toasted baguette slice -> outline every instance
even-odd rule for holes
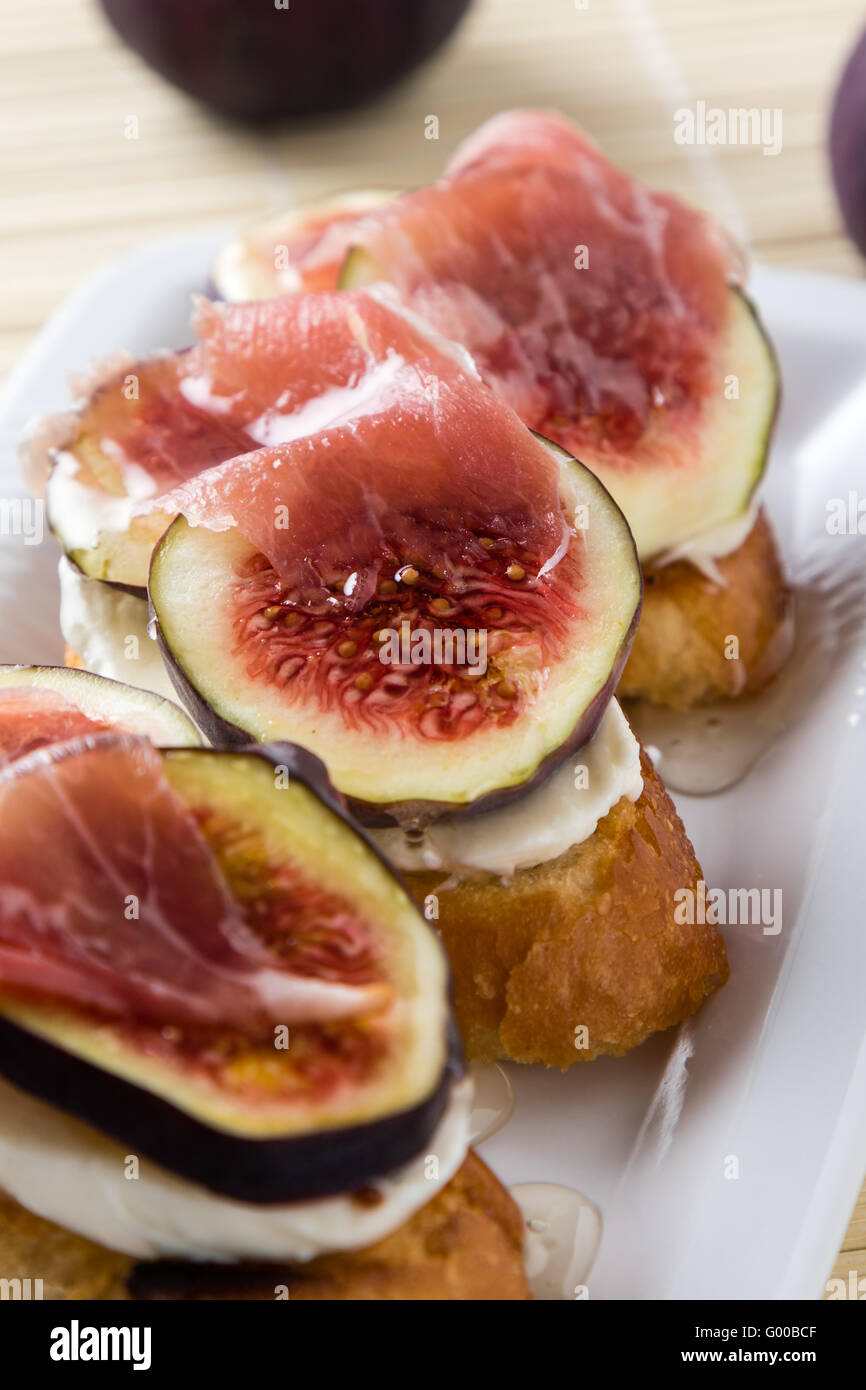
[[[694,889],[701,873],[695,854],[665,788],[644,754],[642,761],[645,789],[635,804],[623,797],[586,840],[557,859],[517,873],[507,884],[490,875],[438,893],[444,875],[426,872],[406,876],[410,889],[421,903],[436,894],[437,922],[451,960],[456,1014],[468,1055],[476,1060],[510,1060],[562,1068],[606,1054],[620,1055],[691,1015],[729,976],[724,942],[714,925],[680,925],[675,918],[677,889]]]
[[[405,1224],[381,1242],[364,1250],[320,1257],[305,1265],[219,1265],[177,1262],[142,1263],[110,1251],[34,1215],[0,1192],[0,1268],[19,1277],[42,1277],[45,1300],[120,1300],[133,1299],[274,1301],[285,1288],[291,1301],[510,1301],[530,1298],[523,1262],[523,1218],[512,1197],[480,1159],[470,1152],[455,1177]]]
[[[643,609],[635,641],[617,692],[623,698],[642,698],[658,704],[683,709],[713,700],[755,693],[774,676],[787,658],[790,642],[789,593],[770,524],[761,510],[748,537],[738,549],[715,562],[724,582],[716,583],[687,561],[645,568]],[[738,660],[727,657],[731,637],[737,637]]]

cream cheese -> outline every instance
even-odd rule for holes
[[[623,796],[635,802],[643,791],[639,744],[616,700],[611,701],[592,740],[536,789],[501,809],[455,821],[440,821],[429,827],[417,844],[399,828],[369,831],[380,850],[402,871],[440,870],[452,873],[490,872],[508,878],[518,871],[552,860],[590,837],[601,820]]]
[[[121,534],[127,531],[145,503],[156,495],[156,486],[146,470],[129,460],[121,461],[125,493],[116,495],[80,480],[81,466],[73,454],[64,450],[59,452],[47,486],[48,508],[50,517],[62,517],[64,545],[69,549],[91,549],[98,545],[102,534],[106,532]],[[110,452],[107,440],[103,445],[105,451]]]
[[[362,1205],[346,1195],[296,1203],[256,1205],[219,1196],[144,1159],[138,1161],[138,1176],[125,1176],[132,1168],[123,1148],[84,1123],[0,1080],[0,1186],[30,1211],[110,1248],[143,1259],[169,1257],[196,1260],[309,1260],[326,1253],[368,1247],[400,1227],[456,1173],[467,1151],[473,1086],[468,1077],[454,1086],[448,1108],[425,1151],[397,1172],[374,1181],[382,1199],[376,1206]]]
[[[689,539],[663,552],[652,561],[653,565],[660,567],[682,560],[688,561],[711,581],[724,586],[725,580],[715,562],[739,549],[753,529],[759,510],[759,503],[754,499],[743,513],[734,518],[708,529]]]
[[[85,668],[97,674],[145,689],[176,702],[177,698],[156,643],[148,634],[148,609],[146,600],[116,586],[86,576],[63,556],[58,567],[60,586],[60,626],[65,641],[81,660]]]

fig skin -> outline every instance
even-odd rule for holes
[[[274,1301],[276,1285],[287,1285],[291,1301],[516,1301],[530,1298],[522,1259],[523,1221],[514,1199],[472,1150],[455,1176],[403,1225],[377,1244],[362,1250],[329,1255],[298,1265],[199,1264],[176,1261],[140,1262],[108,1250],[35,1215],[0,1192],[0,1267],[12,1271],[38,1270],[44,1279],[46,1299],[64,1300]]]
[[[839,82],[834,101],[830,123],[829,140],[830,161],[837,198],[847,230],[862,255],[866,256],[866,32],[860,37],[849,57]]]
[[[263,1205],[328,1196],[374,1180],[404,1164],[421,1152],[446,1111],[453,1082],[463,1071],[462,1052],[455,1030],[449,1036],[449,1054],[438,1087],[414,1109],[349,1127],[271,1139],[248,1138],[213,1128],[156,1094],[76,1056],[0,1016],[0,1073],[21,1089],[80,1118],[109,1137],[183,1177],[227,1198]]]
[[[464,1055],[453,1020],[449,1021],[444,1065],[437,1087],[420,1103],[410,1110],[344,1128],[264,1139],[250,1138],[213,1128],[160,1095],[93,1064],[0,1015],[0,1073],[23,1090],[84,1120],[105,1134],[182,1177],[228,1197],[260,1205],[322,1197],[352,1189],[401,1166],[422,1151],[445,1112],[454,1082],[464,1074]],[[288,743],[247,746],[245,753],[288,771],[289,779],[301,782],[361,839],[405,892],[405,885],[385,858],[353,822],[319,758],[308,750]],[[196,749],[196,756],[220,757],[225,749]]]
[[[470,0],[317,0],[313,3],[277,5],[270,0],[101,0],[103,11],[120,37],[166,80],[225,115],[247,121],[261,121],[347,109],[367,101],[408,74],[441,46],[468,9]]]
[[[470,1060],[509,1060],[565,1068],[607,1054],[620,1057],[655,1033],[685,1020],[729,977],[724,941],[714,925],[677,924],[674,917],[676,889],[695,888],[701,869],[674,806],[646,755],[642,753],[643,793],[635,804],[623,797],[586,840],[555,860],[516,873],[509,884],[492,875],[465,882],[439,896],[437,923],[451,961],[457,1019]],[[420,903],[444,881],[442,872],[406,875],[411,891]],[[575,1047],[575,1027],[588,1028],[588,1048]]]
[[[680,710],[716,700],[754,694],[766,685],[785,663],[790,647],[790,595],[771,527],[762,508],[750,533],[739,549],[715,562],[725,582],[721,587],[685,559],[662,567],[646,566],[644,573],[644,599],[641,623],[617,693],[624,698],[639,698]],[[739,639],[740,660],[725,659],[725,641],[730,634]]]

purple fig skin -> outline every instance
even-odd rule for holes
[[[453,1085],[465,1072],[465,1059],[453,1016],[449,1016],[445,1061],[439,1083],[426,1099],[412,1109],[358,1125],[285,1138],[249,1139],[212,1128],[162,1097],[73,1054],[0,1015],[0,1073],[15,1086],[87,1122],[128,1149],[141,1154],[174,1173],[225,1197],[261,1205],[313,1199],[351,1191],[395,1170],[423,1152],[446,1111]],[[287,769],[290,780],[299,780],[362,840],[412,901],[399,875],[351,819],[321,760],[306,749],[287,743],[247,746],[246,754]],[[196,749],[196,756],[219,757],[236,750]]]
[[[829,142],[832,173],[839,205],[848,232],[862,254],[866,257],[866,32],[858,41],[846,64],[837,89],[831,116]]]
[[[262,1206],[347,1193],[394,1171],[424,1151],[445,1112],[459,1064],[449,1062],[435,1091],[416,1108],[362,1125],[279,1139],[248,1139],[212,1128],[157,1095],[76,1056],[8,1020],[0,1017],[0,1073],[15,1086],[88,1123],[129,1151],[138,1153],[178,1175],[221,1196]],[[451,1030],[456,1050],[457,1030]]]
[[[120,37],[166,80],[225,115],[250,122],[312,115],[351,108],[375,97],[428,58],[446,41],[469,7],[469,0],[262,0],[101,0],[103,11]]]

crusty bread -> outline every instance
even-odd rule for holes
[[[388,1238],[364,1250],[325,1256],[303,1265],[205,1265],[170,1262],[140,1263],[102,1248],[30,1213],[0,1192],[0,1268],[7,1277],[43,1278],[43,1298],[65,1300],[170,1299],[232,1299],[274,1301],[285,1288],[291,1301],[511,1301],[529,1298],[522,1256],[523,1220],[514,1200],[478,1156],[470,1152],[456,1175],[431,1201]]]
[[[113,1252],[32,1213],[0,1190],[0,1272],[7,1278],[42,1280],[42,1295],[45,1300],[113,1300],[127,1297],[124,1280],[131,1263],[128,1257]]]
[[[715,562],[725,584],[715,583],[687,561],[645,568],[643,609],[636,638],[617,694],[682,709],[716,699],[754,693],[774,676],[788,655],[789,593],[770,524],[761,510],[749,536],[737,550]],[[726,657],[726,644],[732,635],[739,641],[739,660]]]
[[[643,756],[644,791],[635,804],[623,798],[600,823],[594,835],[555,860],[517,873],[507,885],[491,875],[436,893],[444,875],[426,872],[406,876],[411,890],[420,902],[437,893],[438,925],[451,960],[456,1014],[469,1057],[481,1060],[507,1059],[562,1068],[606,1054],[620,1055],[692,1014],[728,976],[725,943],[714,926],[676,923],[674,892],[695,886],[701,871],[679,817],[649,760]]]

